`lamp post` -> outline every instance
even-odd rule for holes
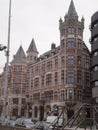
[[[7,93],[8,85],[8,78],[9,64],[9,55],[10,41],[10,29],[11,19],[10,21],[11,17],[11,0],[9,2],[9,11],[8,24],[8,33],[7,46],[6,56],[6,60],[5,73],[4,87],[4,96],[3,109],[2,115],[5,119],[5,116],[7,116],[7,108],[8,103],[7,99],[8,101],[7,95],[8,97]],[[6,47],[2,47],[1,45],[1,50],[5,48]]]

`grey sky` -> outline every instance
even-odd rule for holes
[[[23,47],[24,51],[28,51],[27,50],[32,39],[33,37],[35,40],[35,41],[37,48],[39,52],[39,55],[49,50],[52,42],[56,43],[56,45],[59,45],[60,41],[59,34],[59,19],[60,17],[63,19],[68,10],[69,6],[71,0],[12,0],[12,5],[11,30],[10,49],[10,61],[11,61],[13,56],[17,51],[17,50],[21,44]],[[90,37],[89,24],[90,26],[90,19],[93,13],[96,13],[94,12],[98,11],[98,0],[73,0],[75,5],[75,7],[79,17],[79,21],[82,17],[82,15],[85,19],[84,39],[84,41],[89,48],[90,49],[89,39]],[[9,0],[0,0],[0,44],[7,45],[8,20]],[[4,52],[0,52],[0,72],[6,61],[5,54]]]

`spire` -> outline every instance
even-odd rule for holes
[[[36,52],[38,53],[34,39],[33,38],[27,51],[28,52],[33,52],[31,51]]]
[[[74,5],[73,0],[71,0],[70,7],[69,5],[68,15],[67,15],[69,20],[75,20],[78,16]]]
[[[26,62],[26,56],[22,47],[23,46],[20,46],[16,54],[15,56],[14,54],[14,60],[13,58],[12,63],[19,63]]]

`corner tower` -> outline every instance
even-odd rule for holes
[[[98,11],[94,13],[91,18],[91,73],[92,77],[91,81],[92,91],[92,95],[94,102],[94,104],[98,104]]]
[[[69,48],[73,45],[71,43],[70,45],[68,44],[67,43],[68,38],[72,38],[71,40],[73,40],[73,38],[76,38],[76,39],[75,39],[77,43],[77,37],[78,38],[81,40],[83,40],[83,36],[84,24],[84,18],[82,18],[80,22],[78,19],[78,15],[75,8],[73,1],[74,0],[71,0],[70,7],[69,5],[68,13],[65,15],[64,20],[64,22],[60,17],[59,23],[60,37],[61,49],[65,49],[64,48],[66,49],[66,47],[70,47]]]
[[[34,39],[32,39],[32,40],[29,47],[27,51],[27,62],[30,63],[35,63],[37,61],[38,53]]]
[[[88,49],[86,45],[83,40],[84,21],[84,20],[83,16],[79,22],[78,17],[78,15],[76,10],[74,4],[73,0],[71,0],[70,5],[68,11],[63,20],[60,18],[59,22],[60,38],[60,53],[61,57],[65,56],[66,65],[65,70],[66,78],[65,87],[64,85],[67,95],[66,105],[71,106],[78,105],[77,102],[79,101],[80,105],[83,101],[89,100],[89,98],[87,98],[87,94],[88,92],[90,97],[90,69],[89,71],[90,63],[90,54]],[[73,102],[71,101],[72,99],[73,101]],[[69,96],[71,95],[72,97]]]

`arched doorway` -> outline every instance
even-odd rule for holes
[[[39,119],[41,122],[44,118],[44,106],[39,106],[40,116],[39,114]]]

